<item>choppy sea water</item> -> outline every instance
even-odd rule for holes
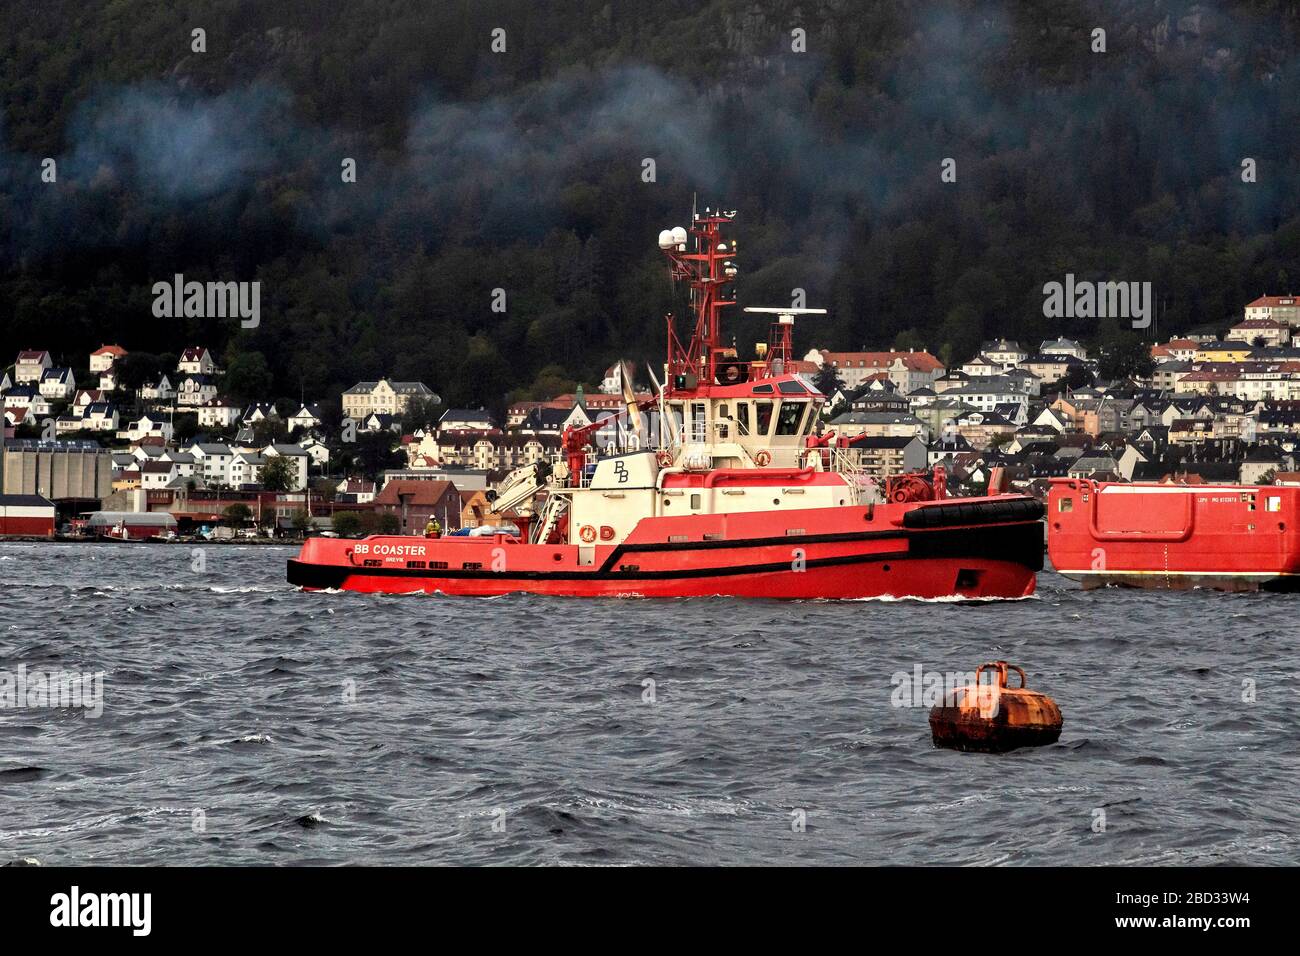
[[[198,570],[189,546],[0,544],[0,672],[103,671],[103,714],[32,707],[0,710],[0,862],[33,858],[45,864],[421,864],[425,863],[724,864],[1295,864],[1300,861],[1297,596],[1085,591],[1049,572],[1041,576],[1037,598],[1008,603],[575,600],[517,596],[489,599],[298,592],[283,581],[290,548],[210,545]],[[933,749],[924,707],[895,707],[897,673],[964,671],[997,657],[1023,665],[1033,687],[1054,696],[1066,718],[1059,744],[995,757]]]

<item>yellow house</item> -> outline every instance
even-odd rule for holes
[[[1246,361],[1253,350],[1253,347],[1247,343],[1237,342],[1204,343],[1195,353],[1192,362],[1227,362],[1236,363]]]

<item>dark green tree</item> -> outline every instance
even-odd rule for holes
[[[839,391],[844,389],[845,385],[836,367],[827,363],[822,363],[812,379],[814,387],[825,396],[829,398]]]
[[[268,456],[260,472],[260,484],[267,491],[283,492],[296,490],[295,486],[297,482],[296,470],[290,458],[282,455]]]

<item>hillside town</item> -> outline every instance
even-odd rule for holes
[[[557,457],[563,430],[596,424],[593,452],[632,447],[638,440],[622,414],[627,390],[649,401],[648,382],[624,383],[625,364],[611,366],[601,381],[546,400],[513,402],[500,419],[485,409],[445,408],[432,385],[384,378],[358,382],[338,396],[238,402],[230,398],[219,357],[201,344],[183,349],[173,366],[124,375],[131,355],[120,343],[107,343],[87,355],[57,355],[35,342],[0,373],[5,425],[0,484],[0,534],[34,536],[61,534],[171,540],[194,536],[230,540],[306,534],[422,533],[432,522],[449,534],[510,523],[511,515],[493,513],[489,489],[516,468]],[[791,365],[827,396],[821,431],[849,444],[863,474],[882,482],[897,474],[942,468],[954,493],[979,494],[991,487],[1044,495],[1051,477],[1190,483],[1298,484],[1296,434],[1300,405],[1300,298],[1264,295],[1245,305],[1240,319],[1218,335],[1184,335],[1154,344],[1127,375],[1103,376],[1103,356],[1066,337],[1034,343],[997,339],[949,366],[928,351],[840,351],[813,347]]]

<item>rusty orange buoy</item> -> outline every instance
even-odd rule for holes
[[[1061,711],[1051,698],[1041,693],[1027,689],[1024,669],[1003,661],[984,663],[976,670],[974,686],[959,688],[944,698],[944,703],[931,709],[929,718],[934,746],[971,752],[1001,753],[1021,747],[1046,745],[1058,741],[1063,723]],[[1020,676],[1020,687],[1008,687],[1008,670],[1015,670]],[[986,670],[997,672],[993,682],[981,682],[981,675]]]

